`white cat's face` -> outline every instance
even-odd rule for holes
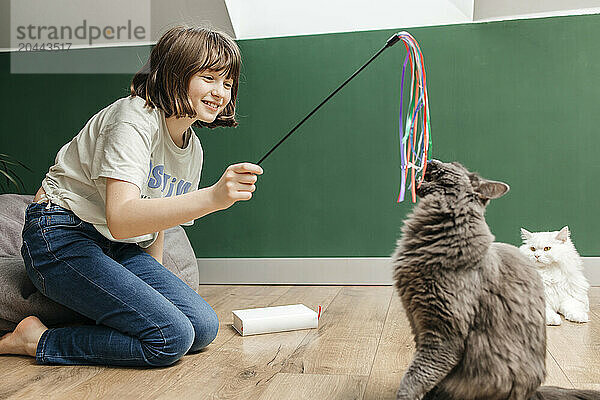
[[[561,231],[547,232],[529,232],[525,229],[521,229],[521,235],[523,240],[523,244],[520,248],[521,252],[540,267],[551,264],[560,260],[570,251],[569,246],[570,243],[568,227],[564,227]]]

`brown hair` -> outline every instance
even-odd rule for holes
[[[227,79],[233,79],[230,102],[212,123],[208,123],[196,120],[192,126],[213,128],[219,126],[238,126],[235,116],[235,110],[241,62],[241,56],[237,44],[227,34],[204,28],[196,27],[176,26],[164,33],[152,50],[148,61],[133,77],[130,88],[131,96],[139,96],[146,100],[145,106],[153,108],[157,107],[165,112],[165,117],[173,116],[194,118],[197,114],[188,96],[188,89],[191,78],[200,71],[207,69],[217,71],[225,70]]]

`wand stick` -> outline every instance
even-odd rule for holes
[[[386,49],[390,47],[400,40],[399,34],[395,34],[388,39],[384,47],[379,50],[374,56],[355,72],[326,98],[316,107],[301,121],[274,146],[259,160],[256,164],[260,165],[263,161],[293,133],[299,127],[309,118],[324,104],[331,98],[368,65],[376,58]]]

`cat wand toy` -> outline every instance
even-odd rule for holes
[[[429,110],[429,105],[423,59],[418,43],[409,33],[402,31],[391,36],[383,47],[362,66],[349,77],[296,125],[276,144],[255,164],[259,165],[321,107],[329,100],[385,50],[402,39],[407,52],[403,65],[400,96],[399,129],[400,143],[401,181],[398,199],[398,203],[404,200],[405,188],[409,169],[413,170],[410,175],[412,202],[416,202],[416,178],[420,171],[421,175],[418,181],[418,186],[422,182],[422,178],[425,172],[429,150],[431,146]],[[410,102],[406,118],[406,124],[403,135],[403,92],[405,71],[409,59],[411,66],[411,81]],[[417,121],[421,119],[419,140],[416,141],[419,125]]]

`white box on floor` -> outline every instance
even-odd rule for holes
[[[318,314],[302,304],[291,305],[239,310],[232,311],[233,315],[233,327],[243,336],[303,329],[314,328],[318,328]]]

